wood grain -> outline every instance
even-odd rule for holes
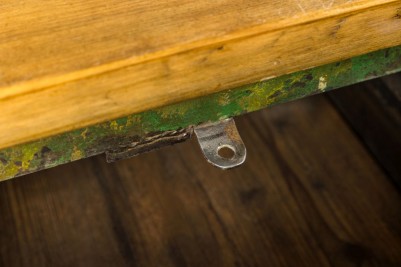
[[[3,148],[138,112],[197,97],[264,79],[336,61],[383,48],[401,44],[401,0],[275,1],[154,1],[150,3],[143,1],[108,1],[106,5],[101,1],[17,1],[7,0],[0,3],[0,55],[0,148]]]
[[[383,168],[398,186],[401,188],[401,164],[400,166],[401,153],[401,73],[388,76],[381,79],[376,79],[368,83],[362,83],[328,93],[330,97],[337,107],[341,112],[357,135],[360,137]]]
[[[240,168],[224,172],[209,165],[203,158],[197,144],[193,141],[114,164],[106,164],[103,157],[87,159],[0,184],[0,266],[254,266],[320,266],[401,266],[401,196],[338,113],[324,97],[317,96],[242,117],[236,122],[249,151],[247,162]]]
[[[401,103],[401,73],[396,73],[396,74],[384,76],[381,80],[386,84],[386,88],[388,88],[388,89],[398,102],[399,103]]]

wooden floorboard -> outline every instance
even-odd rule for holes
[[[0,266],[313,266],[401,266],[401,197],[362,143],[327,99],[320,95],[241,117],[236,121],[249,152],[247,161],[242,167],[228,171],[221,171],[209,165],[202,157],[195,140],[114,164],[106,164],[103,156],[87,159],[6,182],[0,183]]]
[[[401,190],[401,87],[401,73],[397,73],[380,79],[376,79],[372,81],[358,84],[337,90],[333,91],[328,94],[330,98],[355,132],[366,145],[369,150],[386,172]]]

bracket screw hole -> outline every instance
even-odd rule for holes
[[[232,159],[235,155],[235,149],[229,146],[225,145],[220,147],[219,147],[217,152],[219,156],[225,159]]]

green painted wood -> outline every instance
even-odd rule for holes
[[[85,128],[5,149],[0,151],[0,181],[48,168],[105,152],[118,146],[122,146],[160,132],[177,130],[210,121],[216,121],[265,108],[274,105],[374,78],[401,71],[401,46],[386,49],[338,62],[278,77],[226,91],[144,112]]]

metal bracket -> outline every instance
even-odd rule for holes
[[[195,132],[202,151],[208,162],[222,169],[229,169],[241,165],[246,160],[246,149],[239,134],[235,124],[234,119],[230,118],[219,122],[202,124],[194,128],[190,126],[189,128],[150,134],[141,138],[131,138],[132,140],[126,140],[113,148],[105,151],[107,162],[112,162],[133,157],[137,155],[151,151],[166,146],[182,142],[190,138],[193,132]]]
[[[209,162],[213,165],[222,169],[229,169],[240,165],[245,162],[246,156],[246,148],[239,134],[235,124],[234,119],[230,118],[219,122],[205,124],[195,127],[194,130],[203,153],[207,160]]]

